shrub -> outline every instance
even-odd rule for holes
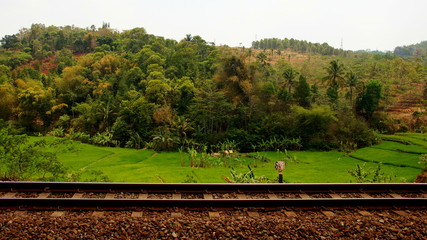
[[[427,154],[422,154],[424,155],[421,155],[419,159],[421,160],[418,162],[423,168],[423,169],[427,169]]]
[[[384,174],[381,170],[381,164],[377,164],[377,168],[374,169],[366,167],[366,162],[362,165],[357,164],[355,168],[346,171],[352,176],[355,177],[357,183],[381,183],[392,182],[395,177],[396,176],[389,176]]]
[[[91,136],[88,134],[84,132],[75,132],[71,130],[69,134],[68,135],[69,138],[73,140],[79,141],[83,143],[90,143],[91,139]]]
[[[59,128],[55,128],[51,130],[48,134],[52,136],[59,137],[63,137],[65,136],[64,129],[61,127],[57,127]]]
[[[92,143],[96,145],[107,146],[116,146],[118,145],[116,140],[113,140],[113,135],[108,131],[101,133],[97,132],[91,139]]]
[[[0,162],[1,166],[0,171],[0,175],[2,179],[17,180],[32,180],[32,179],[48,181],[57,181],[61,179],[64,179],[66,170],[56,157],[58,153],[75,150],[71,142],[64,139],[57,139],[53,141],[39,140],[41,141],[29,141],[29,138],[25,135],[12,135],[10,128],[0,128]]]
[[[263,176],[257,177],[255,176],[254,171],[250,166],[248,166],[249,170],[248,172],[244,173],[237,173],[233,167],[230,171],[231,177],[231,179],[226,177],[225,178],[226,181],[230,183],[269,183],[273,182],[269,179]]]
[[[357,119],[353,116],[343,114],[339,116],[339,120],[331,124],[327,134],[330,146],[331,147],[340,149],[345,152],[368,146],[379,143],[381,140],[380,136],[368,127],[368,125],[361,119]]]

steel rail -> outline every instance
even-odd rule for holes
[[[352,192],[375,192],[379,193],[392,192],[414,192],[423,193],[427,192],[427,183],[371,183],[367,184],[363,183],[311,183],[305,184],[301,183],[279,184],[195,184],[175,183],[171,184],[159,183],[101,183],[67,182],[0,182],[0,192],[7,192],[11,191],[22,192],[134,192],[157,193],[195,193],[218,192],[266,193],[298,193],[302,192],[309,193]]]
[[[222,209],[243,208],[265,208],[269,209],[273,208],[310,209],[346,209],[350,208],[377,209],[427,209],[427,198],[404,198],[400,199],[392,198],[367,198],[321,199],[217,199],[213,200],[205,199],[181,199],[177,200],[173,199],[80,199],[58,198],[54,199],[50,198],[4,198],[0,200],[0,209],[53,210],[70,210],[74,209],[83,210],[123,210],[147,208],[170,208],[213,209],[218,208]]]

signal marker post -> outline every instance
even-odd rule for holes
[[[285,167],[285,162],[283,161],[278,161],[276,162],[275,163],[275,169],[278,170],[279,176],[279,183],[283,183],[283,171]]]

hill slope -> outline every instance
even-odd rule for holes
[[[427,51],[427,41],[423,41],[419,43],[406,46],[400,46],[395,48],[394,52],[395,54],[403,57],[418,56],[422,56],[426,57]]]

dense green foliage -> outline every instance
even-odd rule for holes
[[[379,140],[372,128],[385,129],[382,115],[377,112],[390,96],[390,85],[425,81],[426,66],[425,62],[365,53],[355,54],[345,53],[326,45],[314,44],[290,39],[260,42],[254,49],[235,49],[224,47],[217,47],[198,36],[188,35],[179,42],[149,34],[141,27],[119,33],[103,23],[102,28],[50,27],[34,23],[29,29],[22,29],[18,34],[2,37],[0,53],[0,117],[24,132],[66,136],[72,139],[104,146],[119,146],[139,149],[146,147],[157,150],[174,150],[190,148],[200,152],[205,148],[209,152],[217,151],[217,146],[227,142],[235,142],[235,148],[245,152],[261,150],[293,149],[337,149],[345,151],[371,145]],[[290,49],[314,54],[303,62],[293,63],[290,57],[272,61],[274,52],[260,51],[255,48]]]

